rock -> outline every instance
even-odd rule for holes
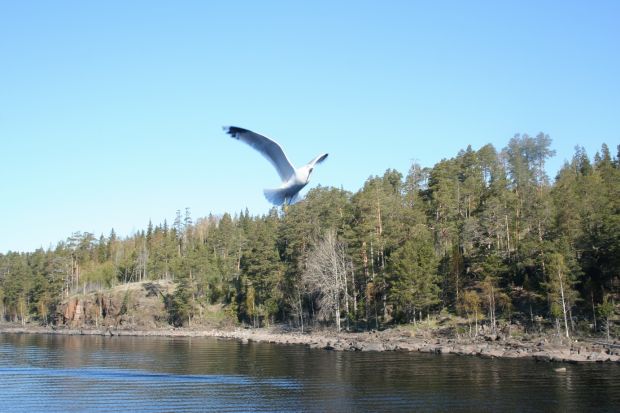
[[[599,362],[610,361],[611,359],[609,355],[603,353],[591,352],[587,357],[588,360],[593,361]]]
[[[455,352],[454,350],[454,346],[450,346],[446,345],[441,347],[441,353],[444,354],[451,354]]]
[[[502,357],[503,353],[504,353],[502,349],[495,348],[493,347],[488,347],[490,348],[482,349],[479,353],[480,357],[491,358],[497,358]]]
[[[548,353],[544,352],[540,352],[538,353],[533,355],[533,358],[537,361],[550,362],[552,358]]]
[[[477,352],[474,346],[470,345],[458,345],[454,347],[452,352],[459,355],[473,355],[477,353]]]
[[[61,323],[67,327],[89,329],[95,327],[110,325],[116,326],[123,325],[149,330],[168,325],[168,318],[162,298],[163,294],[169,292],[174,288],[174,284],[166,281],[158,282],[140,282],[120,285],[101,292],[92,292],[67,298],[59,305],[58,310],[61,317]]]
[[[366,342],[361,344],[361,351],[383,351],[384,347],[382,343],[378,342]]]
[[[402,342],[399,343],[395,345],[395,350],[400,351],[418,351],[419,347],[414,343]]]
[[[338,351],[342,351],[349,350],[351,346],[349,344],[342,340],[337,340],[336,342],[328,344],[329,345],[331,345],[331,348],[327,348],[329,349]]]
[[[434,348],[426,344],[418,348],[419,353],[420,352],[429,353],[434,352]]]
[[[502,353],[502,357],[507,358],[518,358],[522,357],[522,354],[515,350],[507,350]]]
[[[588,362],[587,356],[583,354],[572,354],[570,358],[564,360],[564,362],[566,362],[574,364],[582,362]]]

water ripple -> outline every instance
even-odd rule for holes
[[[305,347],[216,340],[208,338],[97,337],[35,336],[2,334],[0,338],[0,411],[95,411],[99,412],[128,411],[160,412],[169,411],[482,411],[613,411],[620,403],[620,365],[568,365],[566,373],[554,373],[555,365],[524,360],[496,360],[411,353],[346,353],[312,350]]]

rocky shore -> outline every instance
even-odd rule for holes
[[[451,354],[492,358],[533,359],[538,361],[579,363],[584,362],[620,362],[620,344],[591,341],[573,341],[569,344],[563,344],[543,337],[531,338],[503,338],[493,335],[484,336],[473,339],[454,339],[441,337],[427,338],[414,337],[409,332],[397,329],[354,333],[325,330],[302,334],[296,331],[287,331],[281,328],[259,329],[236,328],[224,329],[174,329],[170,328],[142,330],[132,329],[90,329],[52,328],[36,326],[25,326],[5,325],[0,327],[0,333],[88,335],[119,336],[210,337],[239,340],[244,343],[251,341],[284,344],[301,344],[312,348],[336,351],[403,351],[442,354]]]
[[[592,339],[560,340],[556,334],[528,335],[523,329],[513,325],[495,333],[481,327],[481,332],[474,338],[456,333],[455,324],[448,318],[436,320],[435,326],[401,326],[380,331],[342,332],[326,329],[321,329],[303,333],[280,326],[254,329],[239,327],[220,307],[202,308],[203,318],[195,321],[194,328],[174,328],[170,326],[162,297],[171,292],[175,286],[170,282],[161,281],[126,284],[101,292],[73,296],[64,301],[60,308],[60,325],[53,327],[44,327],[33,324],[0,324],[0,333],[57,334],[81,335],[125,336],[211,337],[270,343],[307,345],[312,348],[336,351],[401,351],[474,356],[493,358],[520,358],[559,362],[620,362],[620,343],[603,343]]]

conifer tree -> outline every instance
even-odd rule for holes
[[[437,266],[438,262],[430,235],[422,232],[417,234],[412,238],[406,241],[392,256],[390,266],[390,299],[406,321],[414,321],[416,312],[428,312],[432,306],[439,302],[439,292]]]

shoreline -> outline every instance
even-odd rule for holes
[[[168,328],[144,330],[122,329],[92,329],[54,328],[38,326],[0,325],[0,334],[32,334],[79,335],[161,337],[208,337],[238,340],[245,344],[250,341],[279,344],[305,345],[311,348],[335,351],[402,351],[441,354],[451,354],[489,358],[526,359],[548,362],[577,363],[605,362],[620,363],[620,346],[598,342],[574,341],[569,345],[551,343],[547,338],[541,337],[531,340],[521,340],[513,338],[494,340],[484,336],[477,339],[452,339],[439,337],[427,338],[413,337],[405,331],[390,329],[382,331],[358,332],[338,332],[328,330],[305,333],[285,331],[277,327],[250,329],[239,328],[223,329],[204,329]]]

